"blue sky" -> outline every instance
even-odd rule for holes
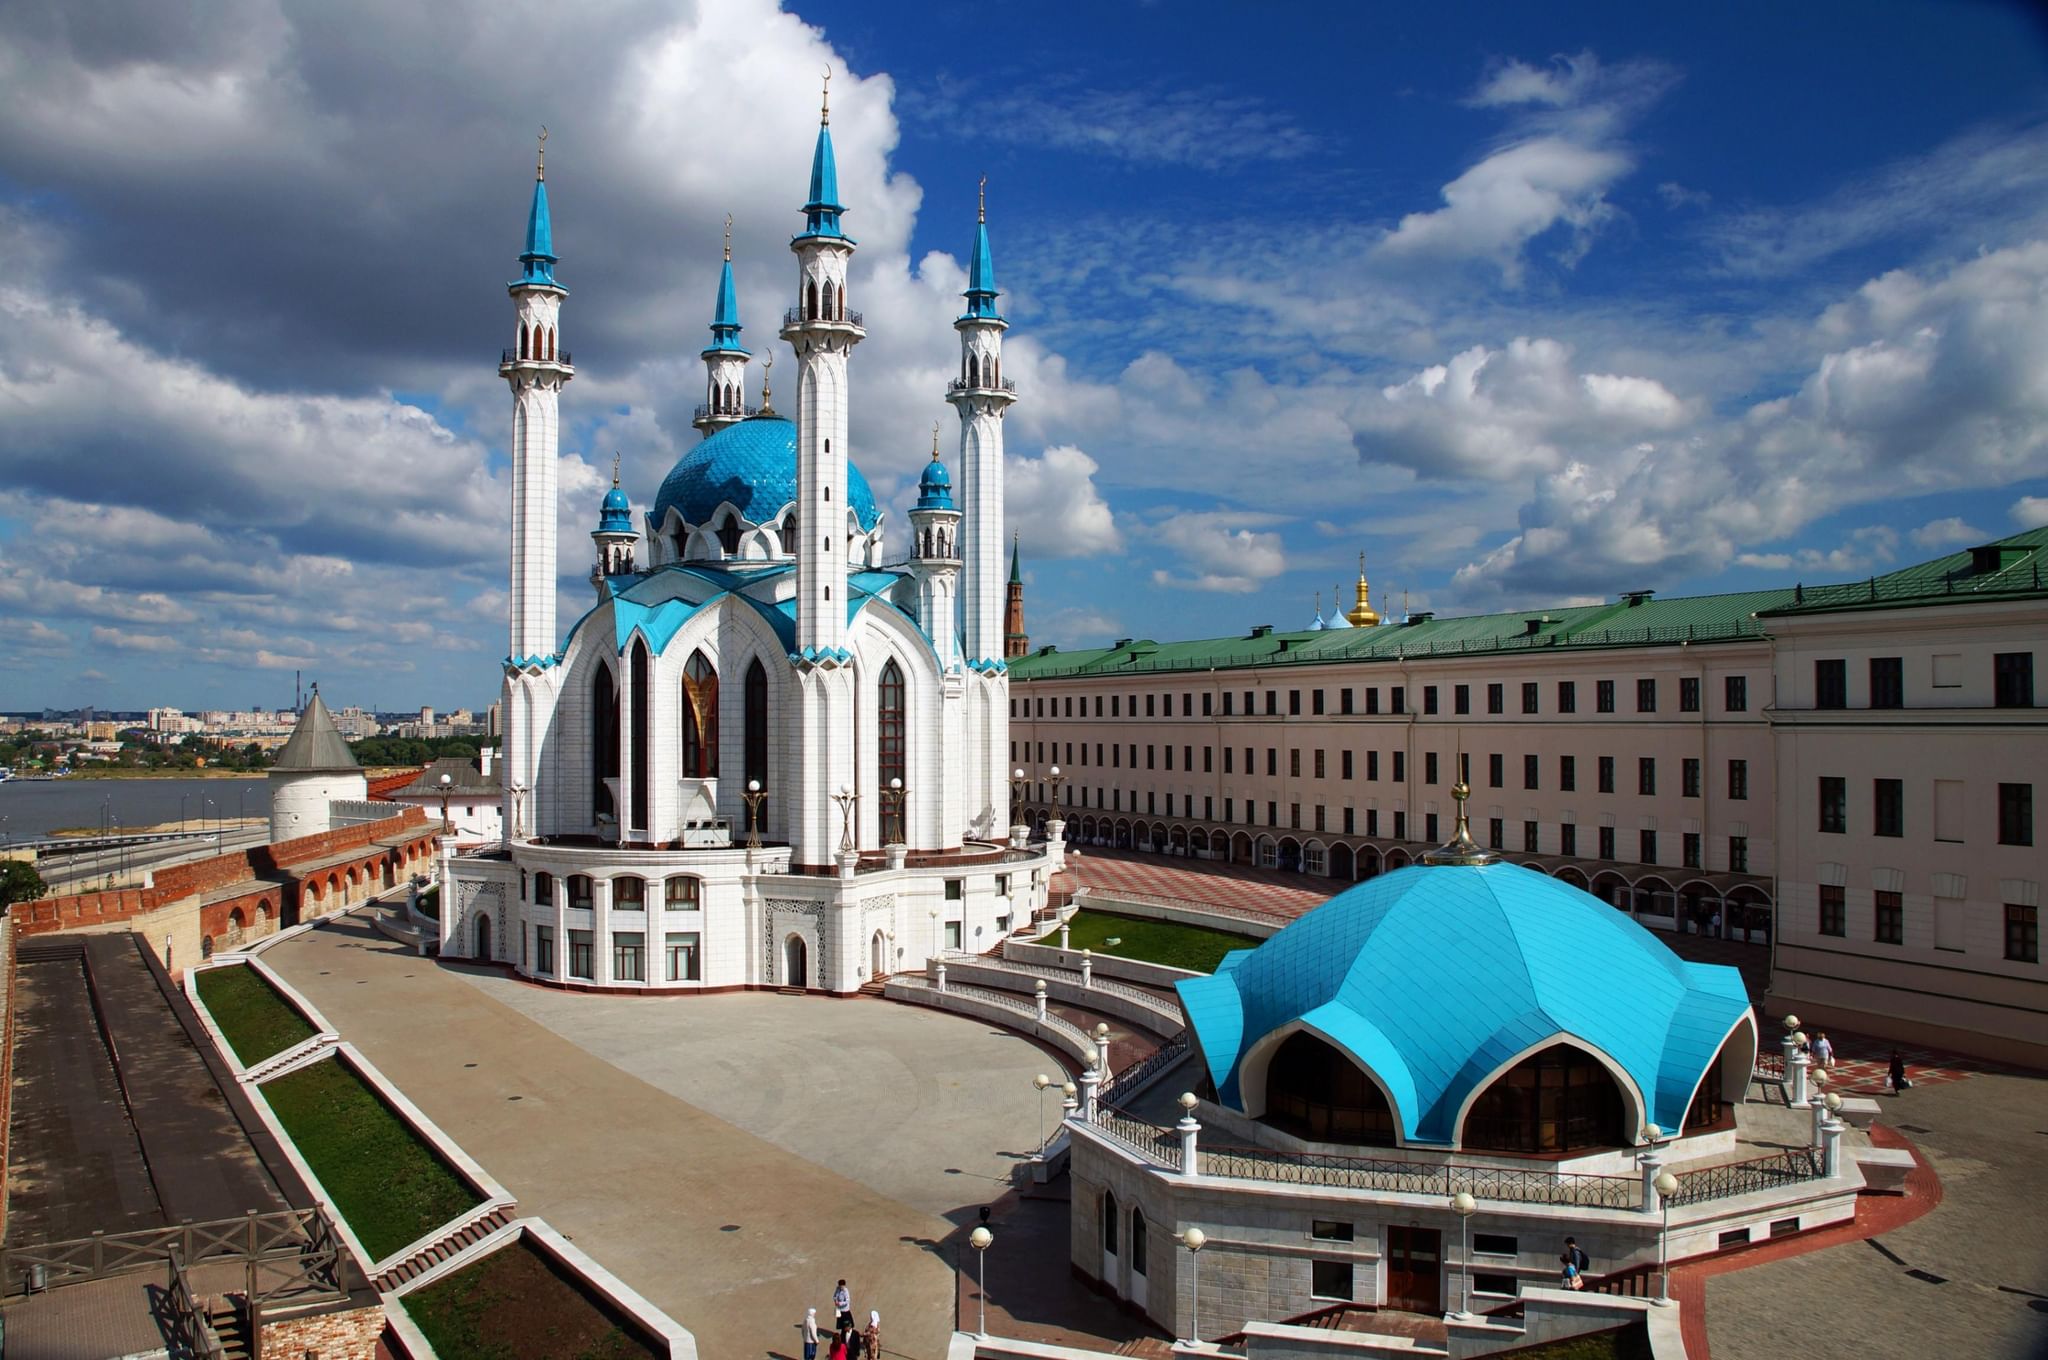
[[[2048,520],[2048,32],[2026,7],[1993,5],[1463,6],[1424,13],[1338,5],[867,6],[788,11],[757,0],[690,6],[357,5],[336,13],[243,0],[182,14],[162,5],[22,3],[0,39],[0,409],[0,707],[282,704],[300,667],[340,701],[396,707],[487,702],[504,648],[506,394],[492,367],[505,337],[536,124],[545,123],[576,378],[565,399],[562,621],[587,606],[585,538],[615,449],[638,506],[688,448],[724,213],[733,212],[742,309],[757,355],[791,283],[788,254],[826,65],[869,339],[854,364],[854,454],[898,524],[943,404],[977,177],[984,173],[1020,402],[1008,420],[1012,525],[1024,536],[1033,641],[1068,645],[1303,625],[1366,556],[1377,596],[1451,612],[1866,575]]]

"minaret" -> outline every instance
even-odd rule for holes
[[[855,824],[871,823],[880,799],[855,785],[853,681],[847,641],[848,359],[864,333],[847,300],[847,271],[856,243],[841,230],[835,158],[829,131],[829,74],[812,168],[804,232],[790,242],[800,266],[798,305],[787,313],[780,335],[794,350],[797,367],[796,427],[799,527],[796,580],[796,646],[791,660],[804,675],[800,739],[801,787],[789,802],[794,863],[815,866],[832,864],[840,853],[841,816],[832,799],[844,790],[868,795],[871,804]]]
[[[1014,385],[1001,378],[1001,341],[1007,325],[995,306],[998,292],[986,230],[985,178],[982,183],[965,313],[954,323],[961,340],[961,371],[949,385],[948,399],[958,410],[962,424],[960,461],[964,513],[963,646],[969,667],[983,669],[999,666],[1003,650],[1003,595],[1000,535],[1004,526],[1003,415],[1016,398]]]
[[[511,480],[512,484],[509,664],[515,668],[544,664],[556,654],[557,514],[557,465],[560,390],[573,376],[569,353],[558,342],[559,305],[568,292],[555,281],[550,214],[544,179],[545,132],[543,128],[524,251],[520,256],[524,276],[507,287],[515,305],[516,345],[504,351],[499,372],[511,385],[514,401]]]
[[[592,569],[591,578],[601,600],[609,593],[607,578],[634,573],[635,548],[639,535],[633,525],[629,499],[620,484],[619,459],[616,453],[611,488],[602,500],[599,526],[591,535],[597,550],[596,562]]]
[[[726,216],[724,262],[711,325],[712,345],[700,353],[707,370],[706,401],[698,407],[693,425],[706,437],[745,417],[744,401],[745,371],[750,354],[740,343],[741,326],[731,261],[731,215]]]
[[[1006,596],[1004,654],[1005,660],[1022,657],[1029,652],[1029,640],[1025,630],[1024,615],[1023,584],[1021,576],[1018,539],[1013,532],[1013,550]]]
[[[957,621],[960,513],[952,499],[950,477],[938,454],[938,425],[934,425],[931,458],[919,483],[919,496],[909,515],[912,540],[911,569],[917,585],[917,614],[919,625],[932,640],[942,671],[954,671],[961,662]]]

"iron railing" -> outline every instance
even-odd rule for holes
[[[1772,1156],[1677,1173],[1679,1187],[1669,1199],[1673,1208],[1776,1189],[1824,1176],[1824,1165],[1812,1149],[1788,1149]]]
[[[948,382],[948,391],[952,393],[970,392],[988,390],[997,390],[1013,394],[1017,391],[1014,380],[1004,379],[995,382],[955,379]]]
[[[753,406],[744,406],[736,409],[730,408],[715,409],[709,403],[701,403],[695,407],[693,421],[702,421],[713,416],[730,417],[736,419],[752,418],[760,414],[760,408]]]
[[[562,367],[573,367],[571,355],[568,350],[562,350],[553,358],[541,358],[537,356],[520,356],[514,348],[507,348],[502,351],[501,366],[525,362],[557,364]]]
[[[1120,1104],[1128,1100],[1132,1094],[1142,1089],[1157,1074],[1179,1062],[1188,1055],[1190,1045],[1188,1035],[1184,1031],[1169,1040],[1141,1062],[1127,1068],[1099,1093],[1098,1101]]]
[[[1178,1136],[1149,1122],[1098,1106],[1094,1126],[1155,1164],[1178,1170],[1181,1164]],[[1200,1154],[1207,1168],[1206,1154]]]
[[[1462,1189],[1484,1200],[1612,1208],[1636,1208],[1639,1202],[1639,1182],[1635,1177],[1546,1171],[1449,1163],[1438,1166],[1399,1161],[1316,1154],[1293,1154],[1254,1148],[1203,1149],[1201,1159],[1204,1174],[1249,1179],[1450,1197]]]
[[[797,308],[786,309],[784,317],[784,326],[804,324],[815,321],[836,324],[842,324],[858,327],[863,326],[864,320],[862,312],[842,310],[835,316],[819,316],[807,315],[805,309]]]

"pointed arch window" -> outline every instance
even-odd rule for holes
[[[609,666],[601,663],[595,667],[591,685],[592,809],[594,817],[616,817],[617,805],[610,781],[615,780],[620,770],[618,696],[616,682]]]
[[[1310,1141],[1385,1146],[1395,1145],[1393,1112],[1380,1088],[1349,1058],[1314,1033],[1299,1031],[1287,1037],[1273,1056],[1267,1070],[1265,1122]]]
[[[519,329],[518,354],[519,359],[524,360],[529,359],[530,330],[523,322]]]
[[[906,687],[903,674],[896,660],[892,658],[882,667],[877,686],[878,779],[882,796],[880,803],[886,821],[882,828],[884,843],[907,843],[904,799],[890,794],[892,780],[907,783],[907,720]]]
[[[728,556],[736,556],[740,550],[741,528],[737,515],[729,511],[721,522],[717,531],[718,538],[723,552]]]
[[[780,531],[780,548],[783,554],[794,557],[798,550],[799,517],[793,509],[784,521]]]
[[[556,331],[555,327],[549,327],[547,334],[548,353],[547,358],[551,363],[557,359],[556,345]]]
[[[819,296],[817,283],[813,280],[807,287],[807,303],[806,314],[809,319],[816,319],[820,316],[819,307]]]
[[[834,284],[828,279],[823,286],[822,301],[823,310],[822,314],[825,319],[836,319]]]
[[[630,676],[632,691],[630,698],[630,758],[631,786],[630,791],[631,827],[644,832],[650,825],[650,775],[649,742],[650,710],[649,700],[650,666],[646,642],[636,636],[631,657]]]
[[[1461,1141],[1463,1148],[1506,1152],[1551,1153],[1626,1144],[1623,1095],[1613,1076],[1595,1056],[1573,1045],[1556,1044],[1522,1060],[1488,1086],[1473,1103],[1467,1115]]]
[[[693,652],[685,667],[682,685],[682,712],[683,734],[682,776],[686,778],[712,778],[718,774],[718,677],[715,669],[700,650]]]
[[[744,683],[744,778],[750,783],[758,783],[764,791],[770,791],[769,768],[769,732],[770,720],[767,671],[758,657],[749,664]],[[765,832],[769,805],[764,801],[756,815],[760,826]]]

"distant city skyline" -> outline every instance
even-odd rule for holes
[[[1353,7],[1278,10],[1253,26],[1222,3],[1057,11],[902,5],[808,15],[752,0],[681,10],[305,12],[264,0],[197,12],[28,0],[0,35],[0,402],[0,708],[226,708],[288,689],[293,668],[390,712],[496,688],[506,603],[508,400],[495,371],[542,123],[576,380],[562,402],[560,621],[564,631],[593,601],[583,574],[614,451],[636,516],[687,449],[728,212],[745,344],[793,374],[773,323],[793,296],[792,232],[827,68],[849,232],[862,242],[851,286],[867,317],[849,444],[885,512],[892,558],[908,550],[907,510],[943,399],[982,175],[1022,399],[1009,423],[1009,527],[1020,535],[1033,645],[1299,628],[1349,590],[1362,550],[1378,603],[1455,613],[1580,602],[1643,587],[1668,595],[1858,578],[2048,521],[2048,56],[2039,19],[2023,5],[1474,8],[1393,16]]]

